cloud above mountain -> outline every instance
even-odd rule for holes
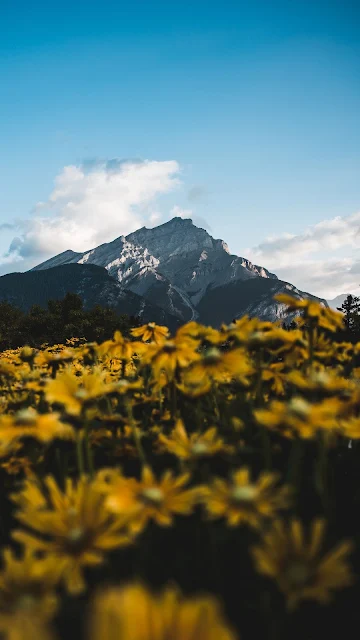
[[[180,167],[176,161],[156,161],[132,159],[120,160],[115,158],[107,161],[88,160],[79,166],[66,166],[55,179],[54,187],[47,201],[37,203],[30,217],[17,223],[18,234],[12,241],[8,251],[0,258],[1,272],[8,271],[11,263],[22,270],[29,268],[38,261],[70,248],[75,251],[81,251],[113,239],[121,234],[127,234],[144,225],[151,226],[160,220],[160,215],[157,209],[157,198],[176,189],[180,183]]]
[[[253,261],[275,271],[279,278],[294,283],[299,288],[323,297],[333,297],[346,291],[355,293],[359,291],[360,265],[360,212],[351,215],[342,217],[338,216],[331,219],[327,219],[308,227],[302,234],[284,234],[267,238],[255,247],[244,250],[244,254]]]
[[[77,165],[70,165],[63,168],[55,179],[53,189],[46,201],[37,203],[29,217],[12,222],[0,224],[0,230],[12,240],[7,251],[0,256],[0,275],[13,270],[24,271],[45,260],[65,250],[83,251],[136,230],[142,226],[153,227],[169,217],[191,218],[195,225],[213,233],[206,220],[194,211],[196,202],[206,194],[204,186],[196,185],[182,195],[183,206],[169,202],[169,196],[182,186],[180,165],[175,160],[157,161],[130,158],[124,159],[115,158],[110,159],[88,159]],[[360,293],[360,212],[347,216],[342,216],[326,219],[297,234],[284,233],[261,240],[255,247],[240,250],[242,256],[275,272],[280,279],[293,283],[300,289],[322,297],[331,298],[343,292]],[[167,215],[162,210],[161,196],[167,197]],[[221,235],[225,241],[229,240],[225,227]]]

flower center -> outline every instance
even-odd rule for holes
[[[288,406],[290,411],[294,414],[300,417],[307,417],[310,411],[310,407],[309,403],[304,400],[305,399],[299,397],[295,397],[290,401]]]
[[[86,390],[84,389],[79,389],[75,392],[74,397],[80,400],[84,400],[87,399],[88,395]]]
[[[254,331],[250,336],[250,341],[255,344],[263,341],[264,339],[264,335],[263,333],[259,331]]]
[[[231,495],[233,500],[236,502],[251,502],[255,498],[256,494],[256,488],[250,485],[245,485],[243,486],[238,486],[234,488]]]
[[[35,424],[36,420],[34,414],[34,412],[30,409],[23,409],[17,413],[15,421],[16,425],[20,426],[25,425],[31,426]]]
[[[321,371],[314,373],[311,377],[313,382],[316,384],[324,385],[328,383],[329,379],[329,375],[324,372],[325,371]]]
[[[308,580],[310,576],[310,572],[308,567],[299,561],[294,561],[286,568],[286,575],[287,579],[291,586],[296,587],[300,587],[305,585]]]
[[[16,605],[17,609],[19,609],[24,611],[28,611],[32,609],[36,603],[36,599],[31,594],[27,594],[25,593],[20,596],[17,600]]]
[[[80,527],[75,527],[69,531],[67,536],[70,541],[70,542],[75,543],[79,542],[84,536],[84,529]]]
[[[207,444],[201,442],[197,442],[199,443],[195,443],[192,447],[191,450],[194,455],[202,455],[208,452],[208,448]]]
[[[210,348],[205,352],[204,356],[204,360],[205,364],[209,365],[218,363],[221,358],[221,352],[216,348]]]
[[[172,353],[176,351],[176,346],[173,342],[167,341],[163,346],[163,351],[167,353]]]
[[[156,325],[154,322],[150,322],[149,324],[148,322],[148,328],[150,329],[154,329]]]
[[[143,490],[141,495],[143,499],[146,503],[150,503],[158,505],[159,504],[163,501],[164,497],[164,493],[163,492],[160,488],[156,487],[150,487]]]

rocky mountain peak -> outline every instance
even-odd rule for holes
[[[247,308],[256,313],[257,307],[264,318],[272,315],[275,309],[270,291],[278,291],[285,285],[301,295],[293,286],[277,280],[277,276],[271,273],[261,266],[252,264],[248,259],[231,254],[225,241],[221,239],[214,239],[206,230],[195,225],[191,219],[176,217],[158,226],[151,228],[144,227],[126,236],[122,235],[111,242],[105,243],[83,253],[66,251],[38,266],[34,270],[42,270],[65,264],[74,263],[104,266],[107,272],[118,284],[123,291],[129,291],[141,296],[164,311],[184,321],[201,317],[207,308],[207,301],[219,298],[219,292],[232,296],[236,292],[234,303],[241,313],[243,308],[239,301],[239,293],[246,290]],[[252,303],[252,292],[264,296],[261,306],[259,301]],[[232,318],[236,315],[232,309]],[[219,314],[224,313],[220,307]]]

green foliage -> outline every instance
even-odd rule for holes
[[[360,311],[360,298],[352,295],[348,295],[341,307],[336,308],[344,313],[344,321],[346,329],[351,332],[358,333],[360,332],[360,319],[359,315]]]
[[[65,343],[67,339],[76,338],[82,338],[90,342],[101,342],[111,338],[116,330],[120,330],[124,335],[128,335],[130,328],[140,324],[136,317],[118,314],[114,309],[97,305],[89,310],[85,310],[82,299],[77,294],[69,293],[61,300],[48,300],[47,310],[38,305],[33,305],[28,312],[24,312],[6,301],[0,302],[0,350],[19,347],[26,344],[37,348],[46,343],[50,345],[61,343]]]

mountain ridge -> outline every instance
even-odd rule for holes
[[[176,316],[180,322],[201,319],[203,313],[212,320],[207,310],[209,300],[216,300],[216,296],[222,297],[223,292],[236,292],[235,304],[224,306],[235,310],[234,318],[245,312],[242,300],[248,300],[252,313],[259,314],[266,319],[282,316],[281,306],[270,297],[273,290],[291,293],[297,297],[307,297],[318,300],[327,307],[327,301],[300,291],[293,285],[280,280],[275,274],[243,257],[231,254],[225,240],[213,238],[205,229],[195,226],[192,220],[176,217],[153,228],[143,227],[125,236],[121,235],[114,240],[83,252],[65,251],[34,267],[31,271],[39,271],[67,264],[96,265],[105,268],[107,272],[119,285],[122,290],[129,291],[154,304],[171,316]],[[251,284],[245,285],[248,281],[253,283],[253,300],[251,300]],[[224,311],[223,322],[228,320]],[[231,283],[238,283],[234,289]],[[262,285],[256,284],[260,278]]]
[[[180,323],[177,319],[142,297],[129,291],[124,290],[107,272],[105,268],[94,265],[64,264],[38,271],[30,271],[23,273],[14,272],[0,277],[0,301],[6,301],[18,307],[24,311],[28,311],[35,304],[45,308],[49,299],[61,299],[68,293],[76,293],[82,298],[85,309],[91,309],[97,304],[114,308],[118,313],[138,317],[145,322],[155,321],[159,324],[166,324],[174,330]]]

